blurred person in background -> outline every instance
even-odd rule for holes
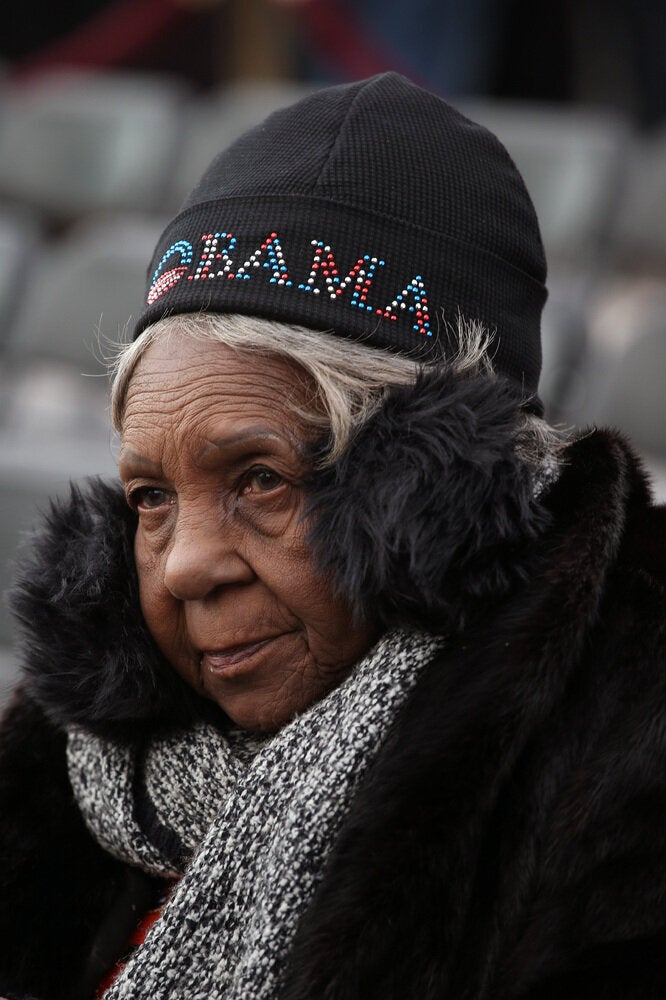
[[[666,784],[664,518],[629,442],[612,429],[567,435],[545,422],[538,392],[546,266],[535,211],[513,162],[494,136],[400,75],[390,73],[318,92],[274,114],[216,157],[158,242],[150,268],[145,308],[116,363],[111,406],[121,441],[118,483],[94,481],[55,506],[21,557],[12,603],[20,629],[23,679],[0,729],[0,991],[12,1000],[205,997],[209,1000],[440,1000],[444,998],[635,1000],[661,996],[666,986]]]
[[[472,0],[466,4],[455,0],[336,0],[272,0],[289,11],[300,40],[301,72],[318,80],[346,80],[390,69],[398,70],[445,98],[480,96],[549,102],[598,104],[619,108],[647,130],[659,125],[666,113],[666,78],[662,70],[666,53],[666,10],[660,0],[586,0],[572,5],[564,0],[538,5],[526,0]]]
[[[618,107],[647,129],[660,125],[666,112],[666,80],[662,69],[666,52],[666,10],[659,0],[582,0],[574,5],[565,0],[537,5],[526,0],[359,0],[145,0],[76,0],[65,8],[47,8],[36,22],[27,10],[13,8],[0,41],[0,54],[10,79],[25,80],[56,69],[131,68],[178,74],[204,90],[237,78],[290,78],[319,84],[356,79],[389,70],[398,71],[445,98],[480,96],[599,104]]]

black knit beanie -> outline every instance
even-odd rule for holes
[[[479,321],[493,334],[494,368],[512,381],[526,405],[541,413],[537,390],[541,363],[540,316],[545,299],[545,260],[535,211],[521,177],[503,145],[484,128],[470,121],[439,98],[393,72],[359,82],[323,89],[272,115],[217,155],[159,241],[150,269],[146,308],[138,319],[134,336],[165,315],[205,311],[253,314],[333,332],[429,362],[455,350],[458,317]]]

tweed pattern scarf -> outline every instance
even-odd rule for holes
[[[423,633],[399,631],[384,636],[343,683],[273,736],[260,738],[239,732],[224,735],[206,724],[154,741],[138,766],[139,750],[72,728],[68,739],[69,776],[82,814],[93,835],[109,851],[132,864],[165,877],[183,874],[161,917],[105,996],[106,1000],[163,1000],[273,1000],[278,997],[296,927],[323,875],[325,863],[359,785],[422,670],[443,641]],[[182,863],[141,829],[136,790],[151,806],[160,821],[184,847]]]

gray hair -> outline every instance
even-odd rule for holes
[[[303,371],[312,393],[311,400],[305,408],[293,401],[286,401],[308,424],[330,434],[331,445],[322,464],[330,465],[340,457],[357,429],[378,409],[392,388],[413,385],[424,368],[417,361],[328,333],[300,326],[242,314],[192,313],[165,318],[148,327],[137,340],[120,348],[112,362],[111,414],[115,428],[121,433],[126,394],[133,373],[140,359],[154,341],[175,333],[218,342],[238,352],[287,360]],[[564,443],[562,433],[539,418],[516,408],[516,449],[521,458],[535,470],[557,463]],[[492,337],[481,324],[459,318],[457,334],[458,351],[443,363],[460,378],[471,378],[481,373],[492,374]]]

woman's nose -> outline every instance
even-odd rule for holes
[[[166,560],[164,572],[164,585],[174,597],[183,601],[204,599],[219,587],[250,583],[255,577],[253,569],[235,548],[234,538],[235,532],[206,518],[192,516],[178,523]]]

